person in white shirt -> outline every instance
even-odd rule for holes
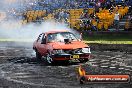
[[[117,31],[119,28],[119,15],[118,10],[115,14],[114,19],[114,24]]]

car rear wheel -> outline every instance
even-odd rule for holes
[[[40,53],[36,50],[36,56],[37,60],[41,60],[42,57]]]

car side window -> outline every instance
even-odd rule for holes
[[[44,34],[40,34],[38,38],[37,42],[41,42]]]

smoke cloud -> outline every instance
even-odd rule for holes
[[[5,40],[3,39],[7,40],[6,39],[13,41],[13,40],[16,41],[14,40],[21,41],[25,41],[32,42],[37,39],[38,35],[43,32],[52,31],[58,31],[63,30],[72,31],[73,33],[73,30],[66,26],[66,24],[62,23],[58,23],[53,20],[49,20],[41,23],[41,24],[30,23],[26,25],[20,25],[22,24],[17,21],[15,20],[17,19],[9,19],[11,20],[0,21],[0,41],[1,39]],[[7,15],[9,15],[6,11],[11,9],[15,7],[15,9],[22,9],[23,7],[21,8],[18,4],[18,3],[16,2],[21,1],[21,3],[29,4],[29,2],[27,1],[33,1],[35,0],[2,0],[1,2],[0,0],[0,5],[4,7],[0,9],[0,11],[5,11]],[[76,32],[74,30],[74,33],[78,33]],[[11,1],[13,2],[8,2]]]
[[[65,24],[60,23],[56,23],[56,22],[52,20],[53,21],[49,20],[51,21],[47,21],[40,24],[36,24],[32,23],[25,25],[24,26],[17,23],[18,22],[12,21],[8,22],[0,23],[0,38],[5,39],[15,39],[19,40],[17,39],[23,40],[30,39],[31,41],[35,40],[40,33],[51,31],[58,31],[63,30],[72,31],[71,29],[66,26],[65,25]]]

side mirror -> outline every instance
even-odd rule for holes
[[[46,44],[46,38],[42,38],[41,44]]]

